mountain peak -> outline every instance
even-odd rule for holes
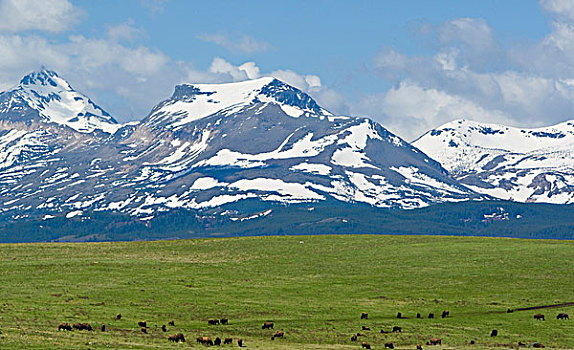
[[[287,115],[297,118],[303,115],[308,116],[331,116],[329,112],[320,107],[310,96],[298,89],[273,77],[264,77],[257,79],[231,83],[213,84],[183,84],[177,85],[171,98],[162,102],[155,107],[144,123],[156,126],[162,125],[171,128],[176,128],[211,115],[222,112],[229,113],[257,103],[278,105]]]
[[[32,72],[23,77],[20,81],[19,86],[29,86],[33,85],[46,86],[51,86],[55,88],[61,86],[68,89],[72,89],[68,82],[58,76],[57,72],[43,68],[41,70]]]
[[[69,83],[54,71],[43,68],[41,70],[32,72],[23,77],[15,88],[3,93],[4,97],[8,95],[23,101],[32,109],[38,112],[43,121],[67,126],[82,133],[89,133],[99,130],[112,134],[122,126],[114,118],[86,96],[73,89]]]

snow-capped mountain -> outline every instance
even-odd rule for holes
[[[413,144],[431,157],[437,160],[454,176],[462,183],[477,192],[499,198],[522,202],[537,202],[567,204],[574,203],[574,120],[547,127],[532,129],[520,128],[462,120],[458,120],[443,125],[426,133],[418,139]]]
[[[65,81],[52,72],[39,72],[24,78],[18,87],[0,95],[2,104],[0,140],[0,154],[5,160],[0,176],[1,215],[12,219],[32,215],[76,217],[90,211],[118,211],[146,219],[175,208],[201,210],[234,203],[238,209],[245,200],[256,200],[263,204],[284,203],[308,203],[312,206],[331,201],[343,203],[364,203],[383,208],[416,208],[447,201],[461,201],[480,196],[449,177],[441,165],[378,124],[366,118],[335,116],[322,108],[307,94],[276,79],[268,78],[229,84],[178,85],[171,98],[158,104],[141,123],[121,126],[88,99],[77,95]]]
[[[0,94],[0,120],[17,121],[30,121],[34,120],[66,126],[83,133],[90,133],[97,129],[107,133],[112,134],[121,127],[110,115],[84,95],[74,90],[68,82],[58,76],[55,72],[44,69],[38,72],[31,73],[24,77],[16,87]]]

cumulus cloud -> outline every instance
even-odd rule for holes
[[[485,122],[512,123],[512,118],[504,112],[499,110],[489,110],[461,96],[449,94],[437,89],[420,87],[417,83],[409,81],[402,81],[400,85],[384,93],[367,96],[354,106],[352,113],[373,116],[389,129],[407,140],[413,140],[428,130],[455,119],[465,119],[480,120]]]
[[[570,0],[540,0],[540,3],[544,9],[548,12],[552,13],[566,19],[574,20],[574,2]]]
[[[77,8],[68,0],[0,0],[0,31],[11,32],[17,32],[33,30],[56,33],[66,31],[79,22],[82,12]]]
[[[220,34],[202,34],[195,37],[203,41],[213,43],[217,45],[225,48],[233,52],[250,53],[263,52],[271,50],[273,47],[267,42],[258,40],[250,36],[244,35],[237,37],[231,38],[226,35]]]
[[[484,20],[467,18],[454,19],[441,24],[421,26],[421,33],[427,38],[435,38],[434,53],[425,55],[407,55],[392,48],[384,48],[373,59],[373,71],[395,86],[389,90],[360,99],[351,108],[352,112],[370,115],[407,139],[412,139],[429,129],[454,119],[462,118],[520,126],[534,126],[554,124],[574,117],[574,22],[571,23],[574,6],[572,1],[549,0],[541,2],[542,8],[551,14],[551,31],[537,43],[509,45],[504,46],[499,44],[493,31]]]

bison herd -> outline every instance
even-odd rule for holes
[[[437,345],[442,345],[442,339],[438,338],[431,338],[426,343],[426,345],[434,346]],[[393,326],[391,331],[386,331],[381,329],[380,333],[402,332],[402,328],[398,326]],[[556,320],[569,320],[569,315],[562,312],[556,316]],[[360,337],[365,335],[361,333],[356,333],[350,337],[351,342],[358,342]],[[383,345],[385,349],[394,349],[395,345],[391,342],[385,342]],[[371,344],[365,341],[361,341],[361,348],[367,349],[371,349]],[[545,346],[538,342],[534,342],[529,345],[534,348],[544,348]],[[544,321],[546,317],[542,314],[535,314],[533,319]],[[446,318],[450,316],[450,312],[448,310],[444,310],[441,314],[441,318]],[[397,319],[405,319],[410,318],[405,316],[399,311],[396,316]],[[498,336],[498,329],[493,329],[490,334],[492,338]],[[368,312],[362,312],[360,319],[364,320],[368,319]],[[370,327],[365,325],[361,326],[361,331],[371,331]],[[518,342],[518,347],[524,347],[528,346],[526,343]],[[423,349],[421,344],[417,344],[415,349],[420,350]],[[427,318],[432,319],[434,318],[434,313],[429,313]],[[421,319],[422,317],[420,313],[416,313],[416,318]],[[468,345],[474,345],[476,341],[471,340]]]
[[[212,338],[208,336],[200,336],[196,338],[197,343],[207,346],[214,346],[229,345],[233,344],[233,338],[227,337],[223,339],[219,337]],[[58,331],[68,331],[77,330],[94,331],[93,327],[88,323],[73,323],[63,322],[58,325]],[[185,337],[183,333],[178,333],[167,336],[169,342],[177,343],[186,341]],[[209,326],[220,325],[227,325],[229,322],[227,318],[209,319],[207,322]],[[434,337],[425,342],[427,346],[442,345],[442,339]],[[148,334],[148,325],[147,321],[138,321],[137,324],[142,333]],[[274,330],[274,323],[266,320],[260,328],[264,330]],[[394,325],[390,331],[380,330],[380,333],[398,333],[403,331],[402,327]],[[271,340],[278,338],[282,338],[286,335],[283,330],[278,330],[271,336]],[[361,333],[356,333],[351,336],[351,342],[358,342],[360,337],[366,336]],[[569,320],[569,315],[562,312],[556,316],[556,320]],[[371,344],[366,341],[360,341],[361,348],[366,349],[371,349]],[[392,342],[388,341],[383,344],[385,349],[394,349],[395,345]],[[544,321],[546,317],[542,314],[535,314],[533,318],[538,321]],[[536,342],[529,345],[534,348],[545,348],[543,344]],[[441,314],[442,319],[450,316],[449,310],[444,310]],[[368,313],[363,311],[359,319],[364,320],[368,319]],[[494,338],[500,333],[494,328],[489,335]],[[398,311],[397,316],[398,319],[404,319],[408,318]],[[237,339],[237,345],[242,348],[244,344],[242,339]],[[371,327],[362,325],[361,331],[370,331]],[[175,327],[174,319],[167,322],[170,327]],[[100,328],[102,332],[106,332],[106,325],[102,324]],[[167,328],[165,324],[161,326],[162,332],[167,332]],[[517,342],[519,347],[524,347],[528,345],[521,342]],[[117,314],[114,320],[120,320],[123,315]],[[421,344],[417,344],[415,349],[420,350],[423,349]],[[422,318],[420,313],[416,313],[416,319]],[[429,313],[428,318],[434,318],[434,313]],[[473,339],[469,344],[471,345],[475,344]]]

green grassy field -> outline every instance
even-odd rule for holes
[[[351,343],[350,336],[358,331],[365,334],[359,341],[368,341],[374,349],[382,349],[385,342],[392,341],[398,349],[414,349],[417,343],[423,344],[431,337],[443,338],[442,349],[475,349],[516,347],[518,342],[542,342],[547,348],[574,349],[574,320],[558,321],[555,315],[564,311],[574,318],[574,307],[506,313],[506,309],[574,302],[574,242],[483,238],[408,236],[341,235],[337,236],[305,236],[259,237],[146,242],[74,244],[26,244],[0,245],[0,349],[152,349],[204,348],[195,342],[196,336],[230,337],[243,339],[248,349],[360,349],[360,343]],[[96,331],[57,331],[58,323],[90,322]],[[273,331],[260,329],[265,320],[273,320],[276,330],[283,329],[286,337],[270,340]],[[187,343],[168,343],[167,334],[185,333]],[[207,319],[228,317],[230,325],[208,326]],[[380,329],[390,330],[395,325],[402,327],[403,333],[381,334]],[[143,334],[137,324],[141,319],[148,322],[148,334]],[[159,328],[171,319],[176,323],[165,333]],[[547,321],[534,321],[533,314],[544,313]],[[451,317],[440,319],[441,310],[449,310]],[[368,320],[360,320],[361,311],[370,313]],[[498,329],[499,337],[490,338],[491,329]],[[410,318],[396,320],[397,311]],[[372,331],[361,331],[362,325],[371,327]],[[106,333],[99,330],[100,324],[106,324]],[[426,318],[431,311],[439,318]],[[113,319],[117,313],[123,314],[121,320]],[[417,311],[425,318],[415,319]]]

